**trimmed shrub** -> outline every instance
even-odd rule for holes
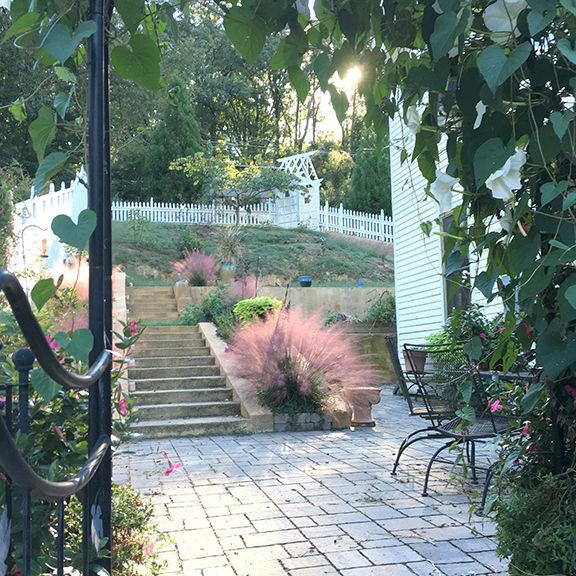
[[[241,321],[242,325],[246,326],[257,320],[265,317],[268,313],[276,311],[282,306],[282,302],[280,300],[268,296],[264,297],[258,297],[242,300],[235,305],[233,310],[235,317]]]

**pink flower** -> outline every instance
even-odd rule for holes
[[[565,384],[565,391],[569,393],[575,401],[576,399],[576,388],[573,387],[567,384],[566,386]]]
[[[138,332],[138,325],[136,321],[133,320],[129,322],[130,335],[133,336]]]
[[[143,552],[144,556],[149,556],[153,554],[154,552],[154,543],[152,540],[148,540],[143,549]]]
[[[181,462],[174,464],[170,459],[165,451],[162,451],[168,462],[168,469],[164,471],[163,475],[166,476],[170,475],[172,473],[178,469],[182,466]]]
[[[479,334],[480,338],[486,338],[486,334],[485,333],[481,333]]]
[[[126,398],[122,397],[119,401],[118,404],[118,410],[121,415],[124,416],[127,414],[128,410],[128,404]]]
[[[505,329],[505,327],[503,326],[499,328],[499,332],[502,333]]]
[[[58,343],[52,337],[48,335],[46,335],[46,339],[48,343],[50,348],[54,351],[58,350],[60,347]]]
[[[529,421],[525,421],[522,430],[522,434],[525,435],[529,435],[530,433],[530,423]]]
[[[491,399],[488,403],[489,408],[491,413],[498,412],[496,411],[500,411],[504,408],[503,407],[498,399]]]

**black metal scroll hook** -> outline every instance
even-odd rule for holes
[[[4,293],[12,309],[15,318],[26,340],[41,366],[50,377],[63,386],[70,389],[86,389],[101,377],[111,362],[111,351],[103,350],[94,363],[82,376],[68,371],[60,363],[48,344],[45,335],[34,314],[27,297],[16,277],[5,270],[0,270],[0,288]]]

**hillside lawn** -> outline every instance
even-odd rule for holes
[[[297,282],[300,275],[312,275],[314,286],[335,286],[356,285],[360,277],[366,286],[391,286],[393,282],[392,248],[391,244],[332,233],[318,232],[305,229],[286,229],[268,226],[242,228],[242,257],[236,266],[237,272],[260,273],[264,284],[277,285]],[[143,220],[126,222],[114,222],[112,227],[113,245],[113,263],[126,271],[128,281],[135,285],[155,285],[170,284],[174,282],[172,263],[181,259],[185,248],[192,249],[199,247],[201,251],[218,256],[218,241],[224,231],[223,227],[204,225],[187,225],[154,223]]]

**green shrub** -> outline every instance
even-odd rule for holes
[[[112,484],[112,526],[114,543],[112,557],[112,571],[115,576],[137,576],[145,573],[150,576],[156,576],[160,574],[165,564],[159,560],[158,548],[167,541],[167,537],[159,531],[153,520],[153,506],[149,499],[145,499],[140,492],[127,485]],[[82,546],[81,540],[82,510],[81,504],[77,498],[72,498],[66,509],[65,523],[67,534],[68,554],[74,558]]]
[[[178,323],[181,325],[185,325],[189,326],[196,325],[204,319],[204,315],[200,307],[196,305],[189,303],[183,309],[179,311],[178,316]]]
[[[192,231],[192,226],[188,225],[182,225],[180,229],[180,233],[176,240],[176,246],[180,253],[184,256],[186,251],[193,252],[195,251],[200,252],[204,251],[204,242],[195,235]]]
[[[261,318],[265,317],[267,313],[276,311],[282,306],[282,302],[280,300],[270,297],[256,297],[253,298],[242,300],[235,305],[233,310],[234,314],[241,322],[245,326]]]
[[[576,575],[576,495],[574,491],[576,484],[576,477],[573,473],[564,475],[548,475],[532,479],[528,484],[517,482],[511,486],[511,492],[506,499],[499,500],[495,506],[495,516],[497,523],[497,553],[502,557],[511,557],[509,572],[511,576],[537,575],[541,576]]]
[[[376,324],[389,325],[395,325],[396,321],[396,316],[395,299],[393,295],[386,294],[382,294],[375,300],[371,300],[372,304],[368,309],[365,316],[365,320],[370,321]]]

